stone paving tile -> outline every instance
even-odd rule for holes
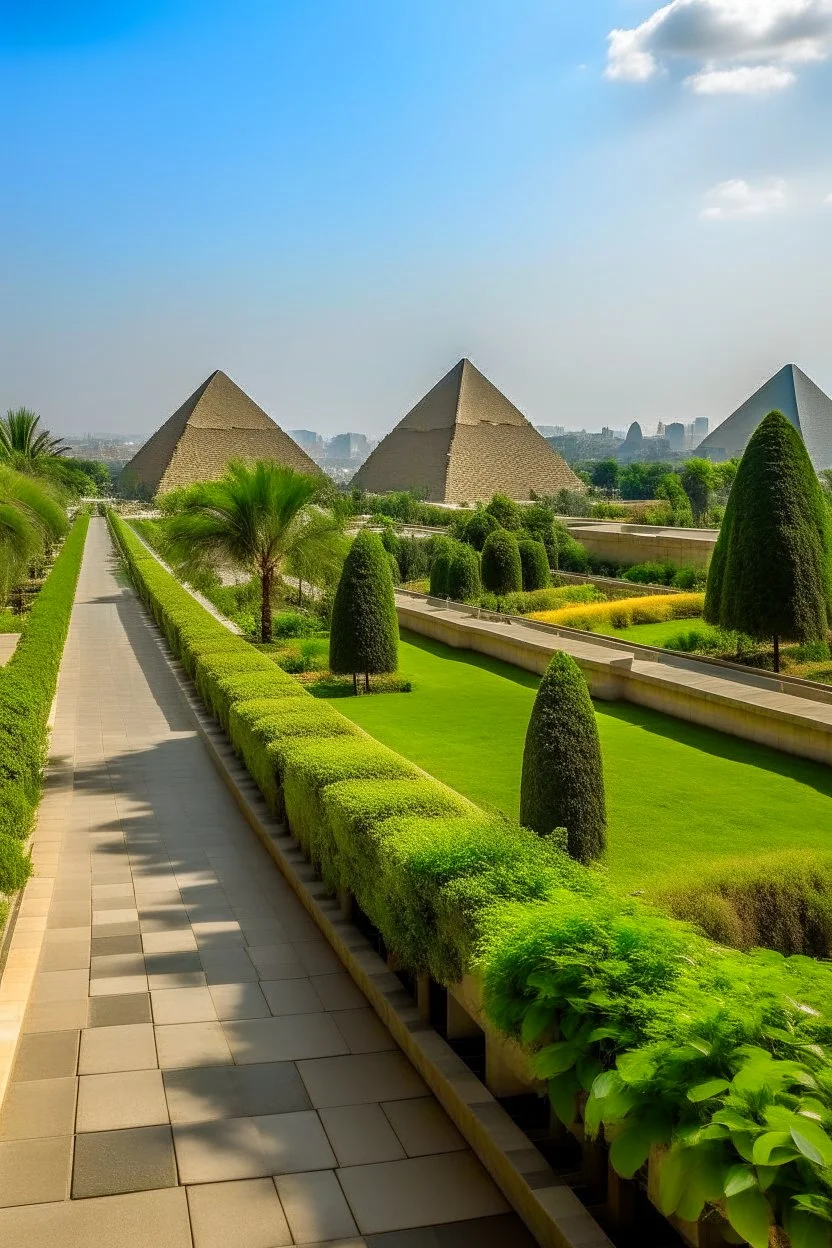
[[[279,1248],[294,1242],[273,1182],[269,1178],[190,1186],[187,1190],[190,1215],[195,1248]]]
[[[276,1176],[275,1183],[296,1244],[307,1244],[355,1235],[357,1230],[355,1222],[340,1185],[332,1171]]]
[[[276,1248],[284,1244],[355,1248],[405,1234],[431,1216],[437,1239],[426,1248],[526,1248],[492,1186],[248,827],[202,744],[175,680],[135,598],[116,578],[104,522],[93,519],[59,684],[50,768],[34,841],[37,876],[27,889],[16,931],[34,951],[44,940],[13,1079],[0,1114],[0,1241],[36,1248],[148,1248]],[[425,1248],[391,1240],[383,1248]],[[359,1226],[343,1192],[349,1188]]]
[[[161,1072],[156,1069],[84,1076],[79,1079],[76,1132],[112,1131],[127,1128],[164,1124],[169,1121],[167,1106]]]
[[[72,1186],[73,1199],[110,1195],[177,1186],[177,1173],[170,1126],[155,1126],[132,1129],[80,1134],[76,1136]]]

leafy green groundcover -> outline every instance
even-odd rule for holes
[[[832,1241],[832,1062],[832,996],[829,967],[804,957],[786,959],[769,952],[744,954],[713,945],[690,927],[609,891],[602,879],[510,821],[488,814],[353,727],[333,736],[337,710],[300,712],[307,695],[269,660],[223,628],[167,574],[117,517],[110,517],[136,584],[188,671],[252,768],[272,769],[265,787],[272,803],[283,802],[291,828],[332,885],[346,885],[406,965],[449,983],[475,964],[483,975],[486,1010],[494,1024],[527,1045],[560,1117],[570,1123],[584,1098],[586,1129],[611,1141],[613,1165],[626,1177],[635,1174],[655,1146],[669,1148],[661,1169],[660,1197],[664,1209],[693,1220],[712,1201],[755,1248],[767,1248],[769,1221],[787,1228],[793,1248],[826,1248]]]
[[[30,872],[29,860],[23,852],[22,843],[29,834],[40,797],[48,731],[48,721],[70,617],[90,517],[82,515],[75,522],[52,569],[29,614],[24,632],[9,663],[0,669],[0,893],[10,893],[22,886]]]

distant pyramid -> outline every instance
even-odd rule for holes
[[[563,460],[510,401],[467,360],[463,359],[423,397],[380,443],[352,479],[352,485],[376,494],[396,490],[422,490],[431,501],[455,503],[484,501],[501,492],[517,500],[530,498],[531,494],[550,495],[563,488],[582,491],[584,486]]]
[[[728,418],[703,440],[695,453],[716,460],[732,458],[742,454],[750,438],[763,418],[772,410],[780,410],[800,432],[816,471],[832,467],[832,400],[796,365],[788,364],[758,390]]]
[[[127,478],[149,496],[199,481],[219,479],[231,459],[272,460],[304,472],[319,474],[320,470],[302,449],[247,395],[223,372],[216,370],[152,436],[125,467]]]

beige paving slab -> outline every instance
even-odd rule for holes
[[[273,1181],[269,1178],[191,1186],[187,1189],[194,1248],[280,1248],[294,1242]]]
[[[503,1197],[471,1153],[467,1151],[340,1169],[338,1177],[360,1230],[364,1235],[496,1215],[507,1211],[508,1207]]]
[[[34,1248],[146,1248],[193,1248],[185,1188],[164,1189],[96,1199],[32,1205],[20,1208],[0,1209],[0,1242]]]
[[[106,1074],[83,1076],[79,1080],[76,1128],[78,1132],[98,1132],[168,1123],[168,1112],[161,1072],[157,1070],[141,1070]]]
[[[279,1176],[275,1178],[276,1187],[296,1244],[311,1244],[355,1235],[357,1230],[355,1222],[338,1181],[331,1171]]]

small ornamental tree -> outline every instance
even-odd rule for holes
[[[829,510],[800,434],[781,412],[775,411],[766,416],[752,436],[740,462],[710,566],[703,614],[706,621],[760,639],[773,638],[775,671],[779,671],[779,639],[805,642],[825,639],[832,620],[832,539]]]
[[[500,527],[510,531],[515,531],[520,529],[522,521],[522,510],[517,503],[505,495],[496,493],[486,508],[486,512],[494,517]]]
[[[443,537],[438,537],[433,544],[433,556],[430,571],[430,594],[434,597],[448,597],[448,575],[454,547],[450,539]]]
[[[518,542],[522,571],[522,584],[524,592],[548,587],[551,583],[548,557],[544,543],[534,540],[522,539]]]
[[[396,672],[398,665],[398,628],[393,585],[388,556],[379,537],[366,529],[358,533],[346,558],[334,600],[330,637],[329,665],[332,673],[353,675],[355,691],[357,692],[357,673],[365,673],[365,689],[369,690],[369,675]]]
[[[478,508],[466,522],[462,531],[463,540],[477,550],[481,551],[488,536],[500,528],[499,523],[491,513],[482,508]]]
[[[617,488],[621,470],[617,461],[611,457],[597,462],[592,469],[591,476],[592,485],[606,493],[609,498]]]
[[[480,568],[480,557],[472,547],[463,543],[457,543],[455,547],[449,565],[447,582],[449,598],[462,602],[471,601],[479,597],[482,591]]]
[[[501,529],[491,534],[487,539],[483,548],[481,571],[483,586],[489,592],[500,595],[522,591],[522,567],[518,544],[514,535]]]
[[[683,465],[681,484],[690,502],[694,523],[698,525],[702,524],[710,505],[714,481],[713,467],[709,461],[702,458],[692,458]]]
[[[600,743],[595,715],[586,682],[576,662],[560,650],[554,656],[540,684],[527,731],[521,779],[520,822],[543,837],[565,832],[565,847],[570,856],[584,864],[603,856],[606,846],[606,808]]]

